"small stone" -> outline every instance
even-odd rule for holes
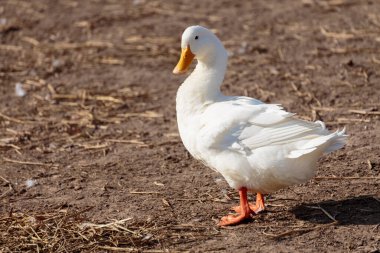
[[[33,179],[30,179],[26,180],[25,184],[27,188],[33,187],[37,182],[37,181]]]
[[[24,97],[26,95],[26,91],[23,88],[21,83],[16,83],[15,88],[15,92],[18,97]]]

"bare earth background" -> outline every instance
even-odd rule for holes
[[[0,252],[109,252],[120,250],[131,252],[217,252],[380,252],[380,1],[371,0],[229,1],[192,1],[46,0],[31,1],[1,0],[0,6]],[[305,184],[285,189],[267,197],[268,211],[237,227],[219,228],[215,223],[238,201],[236,192],[228,187],[221,176],[191,158],[184,148],[177,133],[175,110],[176,90],[185,77],[170,74],[180,54],[180,35],[186,26],[200,24],[213,29],[222,40],[230,54],[229,68],[223,88],[226,94],[251,96],[269,103],[278,103],[307,120],[324,120],[330,129],[346,127],[350,136],[346,148],[320,159],[317,178]],[[17,82],[22,89],[27,93],[24,97],[16,96],[15,89]]]

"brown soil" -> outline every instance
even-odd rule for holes
[[[375,0],[231,1],[154,1],[42,0],[36,1],[2,0],[0,4],[0,194],[0,252],[30,251],[35,252],[97,252],[118,250],[156,252],[189,251],[194,252],[374,252],[380,249],[380,31],[380,2]],[[214,29],[230,52],[229,70],[223,88],[227,94],[252,96],[269,103],[279,103],[302,118],[313,120],[321,119],[332,129],[346,127],[350,136],[346,147],[320,160],[317,178],[305,184],[292,187],[267,196],[268,211],[237,227],[221,228],[215,224],[237,201],[237,194],[217,174],[189,156],[178,137],[175,114],[175,94],[184,76],[173,76],[171,72],[179,56],[180,33],[191,24],[200,24]],[[15,96],[15,84],[20,82],[27,93],[24,97]],[[117,220],[119,225],[97,226]],[[32,180],[33,186],[27,187],[26,180]],[[85,228],[82,223],[94,223]]]

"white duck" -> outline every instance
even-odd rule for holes
[[[195,57],[198,61],[195,70],[183,83],[178,90],[176,101],[177,118],[180,135],[185,147],[195,158],[200,160],[209,167],[221,173],[230,186],[239,191],[240,199],[240,206],[232,208],[239,214],[224,216],[218,224],[222,226],[236,224],[250,217],[250,213],[257,213],[265,209],[263,195],[294,184],[302,183],[310,179],[315,173],[317,160],[322,154],[331,152],[344,146],[346,139],[345,131],[330,133],[322,122],[309,122],[295,118],[294,114],[284,111],[281,106],[274,104],[266,104],[260,101],[249,97],[237,96],[232,97],[223,95],[220,90],[227,66],[227,52],[219,39],[209,30],[200,26],[190,26],[183,32],[181,44],[182,52],[179,62],[172,73],[178,74],[186,71]],[[257,193],[256,205],[249,204],[247,200],[247,191]]]

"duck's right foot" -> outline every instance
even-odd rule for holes
[[[263,195],[261,193],[257,193],[256,202],[256,204],[255,205],[251,204],[249,204],[249,208],[253,214],[254,213],[257,214],[265,210],[265,206],[264,199]],[[230,209],[236,212],[240,214],[241,212],[241,207],[239,206],[235,206]]]

